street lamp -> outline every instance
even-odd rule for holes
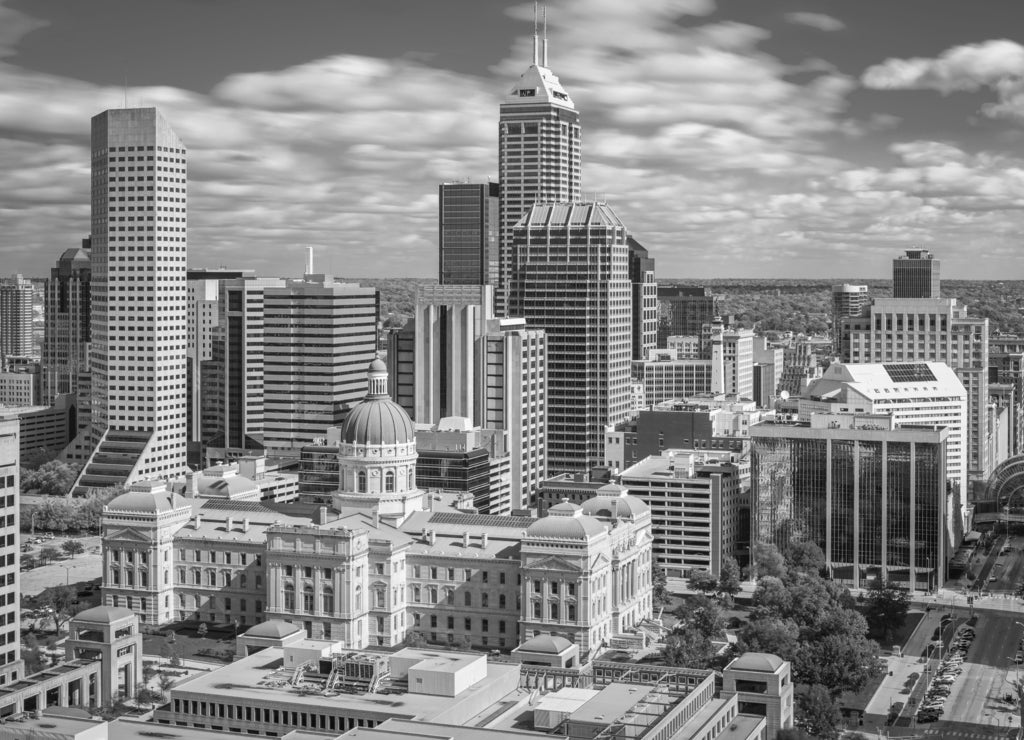
[[[66,573],[66,585],[69,585],[70,575],[70,570],[71,566],[67,565],[60,565],[65,569]]]

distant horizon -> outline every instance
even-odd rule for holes
[[[666,274],[784,279],[793,271],[813,276],[887,272],[892,258],[915,245],[935,252],[946,274],[988,281],[997,273],[1024,276],[1024,75],[1024,3],[986,3],[983,13],[956,0],[901,0],[898,13],[885,3],[796,0],[779,3],[730,0],[639,0],[626,4],[579,0],[548,0],[549,65],[582,116],[582,191],[605,199]],[[6,100],[0,111],[0,264],[5,272],[42,275],[90,229],[90,117],[108,108],[155,105],[188,148],[189,233],[197,261],[244,263],[261,274],[289,274],[310,245],[327,272],[432,274],[436,271],[437,189],[439,182],[497,179],[498,104],[532,63],[533,2],[384,0],[352,6],[327,0],[247,0],[244,14],[229,3],[119,0],[85,3],[0,0],[0,81]]]

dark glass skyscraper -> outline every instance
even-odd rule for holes
[[[940,298],[940,260],[934,258],[928,250],[919,249],[907,250],[904,256],[897,257],[893,261],[893,298]]]
[[[439,284],[444,285],[496,285],[499,277],[499,184],[489,183],[444,183],[439,186]]]

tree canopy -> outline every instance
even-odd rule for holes
[[[887,581],[876,579],[869,584],[865,601],[864,614],[873,634],[890,643],[894,631],[902,627],[906,620],[910,605],[910,597],[907,591]]]

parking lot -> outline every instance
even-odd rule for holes
[[[969,639],[968,627],[960,626],[941,662],[937,659],[929,661],[933,678],[927,695],[922,701],[915,716],[919,727],[935,728],[941,736],[944,727],[965,723],[1003,729],[1018,726],[1014,702],[1005,700],[1012,692],[1012,682],[1024,666],[1014,662],[1024,628],[1017,626],[1014,614],[980,613],[974,626],[974,636]]]

